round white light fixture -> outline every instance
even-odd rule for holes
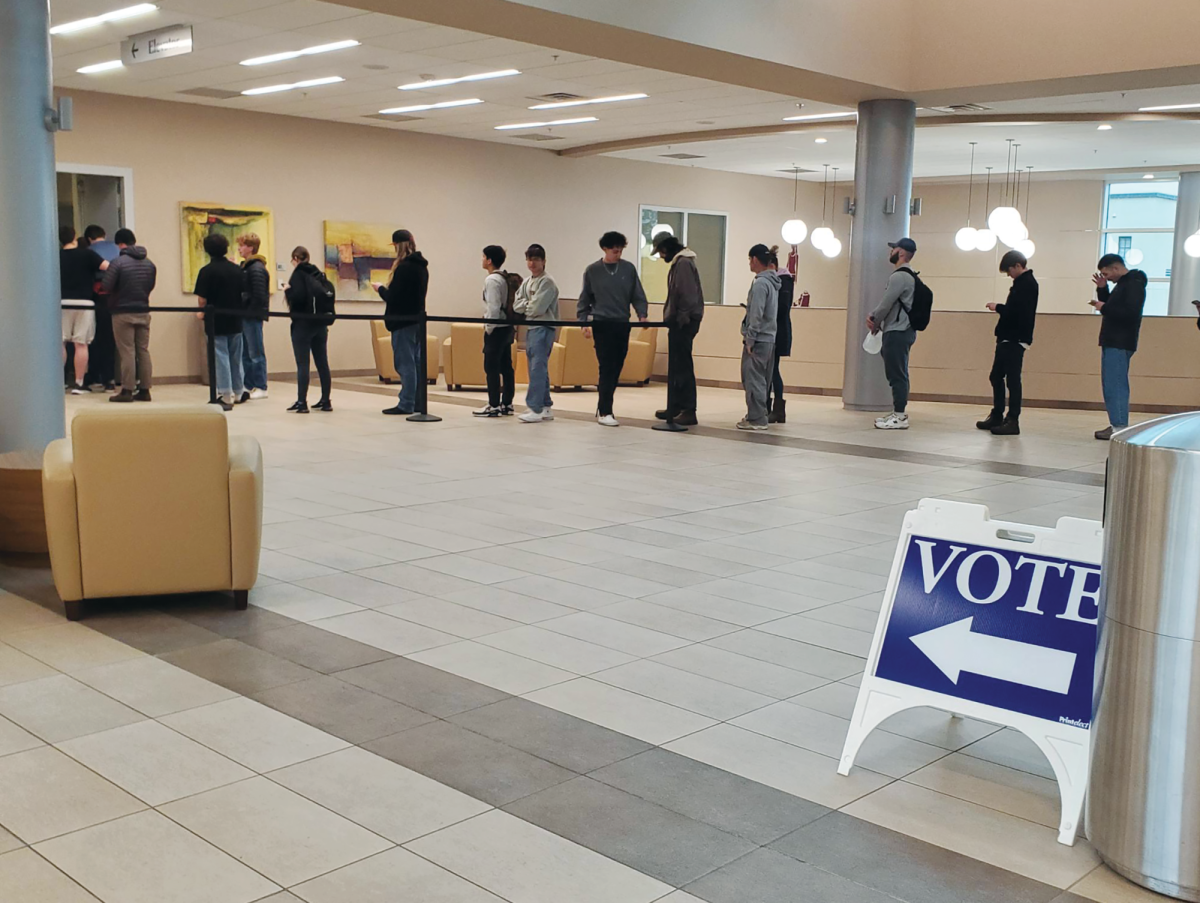
[[[1194,258],[1200,258],[1200,230],[1187,239],[1184,244],[1184,250],[1187,255]]]
[[[781,231],[782,238],[787,244],[795,246],[799,245],[804,242],[808,234],[808,228],[806,224],[802,219],[794,218],[786,221],[783,225]]]
[[[1014,250],[1018,251],[1025,256],[1027,260],[1032,258],[1036,252],[1036,244],[1031,240],[1027,238],[1014,245]]]
[[[982,229],[976,231],[974,246],[976,250],[984,252],[992,251],[995,247],[998,239],[996,233],[990,229]]]
[[[1156,176],[1152,173],[1148,173],[1143,176],[1143,179],[1148,180],[1153,180]]]
[[[1127,265],[1136,267],[1144,261],[1144,254],[1142,250],[1134,248],[1129,251],[1125,256],[1125,260]]]
[[[1014,207],[1008,206],[999,206],[992,211],[988,218],[988,227],[993,231],[1002,235],[1007,225],[1014,225],[1020,222],[1021,219],[1019,211]]]
[[[831,236],[821,245],[821,250],[827,258],[834,258],[840,255],[842,248],[842,242],[836,236]]]
[[[826,144],[828,141],[828,139],[821,137],[815,139],[814,143],[819,144]]]
[[[675,235],[673,229],[670,225],[661,223],[654,226],[651,231],[651,239],[657,238],[661,234]]]
[[[826,244],[832,240],[836,240],[832,229],[826,226],[822,226],[813,230],[810,240],[814,247],[822,250]]]
[[[1029,235],[1028,228],[1018,220],[1016,223],[1008,224],[1002,229],[998,230],[999,237],[1002,242],[1010,247],[1016,248],[1019,243],[1028,239]]]
[[[1102,131],[1108,131],[1113,129],[1113,126],[1110,124],[1102,124],[1097,127],[1097,130]]]
[[[958,248],[963,251],[970,251],[975,249],[977,240],[978,232],[974,227],[966,226],[957,231],[955,238],[955,243]]]

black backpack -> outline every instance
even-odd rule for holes
[[[932,290],[921,280],[919,273],[908,267],[900,267],[899,271],[907,272],[913,277],[915,285],[911,309],[904,308],[909,317],[912,327],[917,331],[923,331],[928,327],[931,317],[934,298]]]
[[[515,301],[517,292],[524,281],[520,275],[501,270],[499,274],[504,278],[507,286],[507,295],[505,303],[505,317],[511,321],[525,321],[525,315],[515,312]]]
[[[308,274],[308,283],[312,308],[311,313],[328,315],[331,323],[336,312],[336,297],[335,288],[323,271],[318,270],[317,272]]]

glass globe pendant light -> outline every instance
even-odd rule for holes
[[[828,194],[828,179],[829,165],[825,163],[824,168],[825,168],[822,203],[822,225],[813,231],[811,235],[810,240],[814,247],[819,249],[823,249],[825,243],[834,237],[832,230],[825,225]]]
[[[835,258],[840,255],[843,247],[841,240],[839,240],[831,228],[829,237],[825,240],[820,248],[827,258]],[[839,167],[833,167],[834,178],[833,197],[833,203],[831,211],[831,222],[835,223],[836,219],[837,179],[836,174]]]
[[[995,248],[997,241],[997,236],[994,230],[987,227],[976,231],[974,248],[982,252],[990,252]],[[987,185],[985,201],[985,212],[990,205],[990,181],[993,167],[986,167],[987,173]]]
[[[808,235],[808,228],[806,223],[795,215],[798,208],[798,179],[800,168],[794,165],[794,193],[793,218],[786,220],[781,229],[781,235],[784,241],[789,245],[796,247],[802,243]]]
[[[969,174],[968,205],[966,225],[955,234],[955,244],[962,251],[973,251],[976,245],[978,231],[970,225],[973,194],[973,167],[977,142],[971,140],[971,158]]]
[[[1020,211],[1009,203],[1009,169],[1013,162],[1013,139],[1007,139],[1009,147],[1006,159],[1006,172],[1005,203],[993,210],[988,217],[988,227],[1003,239],[1007,233],[1012,237],[1010,230],[1021,222]]]

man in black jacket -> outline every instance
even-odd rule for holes
[[[271,279],[267,266],[266,258],[259,254],[261,239],[255,233],[247,233],[237,237],[238,252],[242,260],[243,284],[243,296],[246,315],[242,320],[244,389],[243,400],[267,398],[267,362],[263,334],[264,323],[268,317]]]
[[[991,431],[993,435],[1020,435],[1019,421],[1022,398],[1021,376],[1024,353],[1032,345],[1039,291],[1039,287],[1032,270],[1028,269],[1026,257],[1017,250],[1009,250],[1002,259],[998,268],[1013,280],[1006,303],[987,303],[986,308],[1000,315],[994,333],[997,341],[994,362],[990,377],[994,395],[993,408],[988,417],[976,424],[977,428]],[[1008,395],[1008,417],[1004,417],[1006,382]]]
[[[372,283],[385,305],[385,325],[391,334],[395,368],[401,379],[401,388],[397,405],[381,412],[388,415],[410,415],[415,411],[418,378],[425,378],[424,374],[418,375],[420,342],[425,341],[424,328],[422,322],[399,318],[418,316],[425,312],[429,275],[427,261],[417,249],[412,233],[403,228],[393,232],[392,241],[397,257],[387,284]]]
[[[1116,254],[1106,254],[1098,263],[1098,272],[1093,277],[1097,290],[1097,299],[1089,303],[1102,315],[1099,343],[1102,350],[1102,383],[1105,406],[1109,417],[1109,426],[1095,433],[1095,439],[1107,441],[1117,431],[1128,427],[1130,394],[1128,374],[1131,358],[1137,349],[1148,280],[1144,271],[1127,269],[1123,258]],[[1110,292],[1109,283],[1114,283],[1115,287]]]
[[[669,267],[667,282],[667,294],[663,317],[668,326],[668,380],[667,407],[655,415],[663,422],[654,426],[655,430],[678,432],[685,431],[687,426],[696,424],[697,393],[693,357],[693,344],[704,314],[704,298],[694,253],[671,233],[661,233],[654,241],[654,250]]]

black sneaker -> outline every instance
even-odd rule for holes
[[[515,408],[512,404],[501,405],[501,416],[513,416],[515,413]]]
[[[240,397],[233,403],[238,404],[244,404],[250,400],[250,395],[249,391],[244,391]]]
[[[136,402],[149,402],[152,400],[150,390],[141,387],[138,392],[134,394],[133,399]]]
[[[991,429],[991,433],[998,436],[1015,435],[1020,435],[1019,421],[1012,418],[1007,418],[999,425]]]
[[[695,410],[684,411],[678,416],[673,419],[675,423],[682,426],[696,426],[698,423]]]
[[[503,412],[503,406],[497,406],[493,407],[489,404],[472,412],[473,416],[493,418],[501,416]]]
[[[309,408],[307,404],[298,402],[287,410],[291,412],[299,414],[309,414]]]
[[[234,405],[228,402],[223,399],[218,399],[218,403],[221,407],[223,411],[228,412],[232,411],[234,409]]]
[[[330,399],[322,399],[313,406],[313,409],[324,412],[332,412],[333,408]]]
[[[130,403],[134,401],[134,393],[124,389],[123,388],[120,392],[114,395],[110,396],[109,401],[119,403]]]
[[[991,431],[1001,426],[1005,421],[1003,416],[992,411],[987,418],[976,423],[977,430]]]
[[[667,421],[669,418],[669,413],[666,409],[662,410],[656,411],[655,416],[657,420],[663,421]]]
[[[382,413],[386,415],[407,416],[413,414],[413,409],[402,408],[398,403],[394,408],[383,409]]]

